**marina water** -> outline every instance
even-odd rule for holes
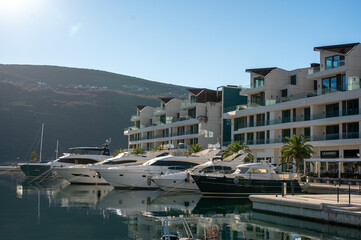
[[[307,221],[293,218],[252,211],[251,202],[246,198],[232,198],[228,199],[204,198],[198,193],[173,193],[160,190],[145,191],[115,190],[110,186],[80,185],[72,185],[61,179],[42,179],[38,180],[26,179],[22,173],[17,171],[12,173],[0,172],[0,239],[161,239],[161,220],[165,217],[183,217],[188,223],[194,236],[199,238],[203,235],[205,227],[217,225],[220,239],[289,239],[290,235],[296,233],[302,236],[302,239],[358,239],[361,234],[361,230],[344,226],[340,226]],[[181,222],[174,221],[170,226],[170,232],[185,237],[185,231]]]

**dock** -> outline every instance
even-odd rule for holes
[[[20,167],[16,166],[0,166],[0,171],[20,171]]]
[[[340,194],[337,198],[337,194],[303,194],[301,195],[288,195],[284,197],[281,195],[252,195],[249,197],[252,202],[252,209],[260,211],[269,212],[317,221],[340,224],[351,226],[360,227],[361,225],[361,195],[351,194],[351,204],[349,204],[349,194]],[[338,197],[340,201],[336,201]]]

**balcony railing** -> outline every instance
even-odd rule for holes
[[[359,132],[349,132],[351,133],[337,134],[329,134],[318,136],[307,137],[308,139],[309,137],[311,141],[323,141],[328,140],[333,141],[331,140],[351,139],[359,139],[360,137]],[[258,139],[252,140],[254,139],[249,139],[245,141],[248,145],[267,144],[282,143],[287,142],[287,139],[283,138],[277,138],[273,139]],[[233,142],[224,142],[223,145],[224,147]]]
[[[186,106],[191,104],[196,103],[196,99],[192,99],[190,100],[186,100],[181,103],[181,106]]]
[[[131,116],[131,121],[133,121],[139,118],[141,116],[138,114],[134,115]]]
[[[165,111],[165,107],[158,107],[154,109],[154,114],[157,114],[161,112]]]
[[[291,118],[286,118],[270,120],[256,122],[256,125],[248,123],[246,124],[239,124],[237,129],[233,130],[236,131],[243,128],[248,128],[257,126],[274,125],[291,122],[295,122],[308,121],[323,119],[328,118],[337,117],[341,116],[338,111],[331,111],[326,113],[314,114],[310,115],[301,117],[299,116],[292,120]],[[358,109],[351,109],[346,112],[344,113],[348,113],[342,116],[349,116],[356,115],[360,114]]]

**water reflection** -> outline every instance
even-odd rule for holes
[[[71,238],[75,237],[93,239],[119,238],[124,239],[159,239],[161,235],[161,219],[166,216],[177,217],[181,216],[187,220],[194,235],[201,238],[205,227],[216,225],[219,230],[220,239],[288,239],[289,234],[298,233],[305,239],[358,239],[361,234],[361,230],[352,228],[307,221],[293,218],[252,211],[250,202],[248,198],[232,199],[202,198],[201,194],[166,192],[160,190],[146,191],[114,190],[111,186],[79,185],[70,185],[62,179],[28,180],[0,175],[0,189],[5,196],[2,201],[0,210],[4,214],[0,223],[7,227],[0,227],[0,235],[10,239],[20,224],[24,235],[20,231],[16,237],[21,238],[37,229],[53,229],[43,233],[55,239],[60,237]],[[183,225],[175,222],[171,227],[171,231],[184,235]],[[66,231],[67,236],[60,235]],[[39,237],[45,235],[33,235]],[[52,227],[55,223],[57,228]]]

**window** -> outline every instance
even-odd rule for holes
[[[357,122],[354,122],[350,123],[343,123],[342,126],[343,139],[346,139],[359,138],[359,123]]]
[[[286,141],[286,137],[290,137],[291,133],[291,130],[289,129],[283,129],[282,132],[282,141]]]
[[[77,158],[62,158],[64,159],[60,159],[58,162],[66,163],[79,164],[93,164],[99,162],[93,159]]]
[[[304,137],[306,138],[310,138],[310,127],[306,127],[308,128],[304,128]]]
[[[285,123],[290,122],[290,117],[291,111],[289,110],[286,110],[282,111],[282,123]]]
[[[290,78],[291,82],[291,85],[296,85],[296,81],[297,77],[296,75],[292,75]]]
[[[164,114],[165,115],[160,115],[160,122],[164,124],[166,124],[166,115]]]
[[[326,57],[325,60],[326,71],[327,69],[336,68],[342,66],[345,64],[345,57],[343,56],[336,55],[334,56]]]
[[[252,145],[253,143],[253,133],[247,133],[247,144]]]
[[[264,126],[265,124],[265,114],[257,114],[256,117],[256,125],[259,126]]]
[[[266,93],[262,92],[258,94],[251,95],[251,105],[254,106],[264,106],[265,104],[265,94]]]
[[[251,174],[265,174],[267,173],[267,169],[262,169],[252,168],[246,173]]]
[[[234,134],[234,141],[239,141],[241,143],[245,142],[245,134],[243,133],[241,134]]]
[[[188,117],[192,118],[196,118],[196,108],[190,108],[192,109],[188,109]]]
[[[257,132],[256,135],[256,143],[259,144],[264,144],[265,142],[265,132],[263,131],[261,132]]]
[[[338,117],[339,115],[339,103],[334,103],[336,104],[330,104],[326,105],[326,118],[334,117]]]
[[[234,121],[234,129],[235,131],[241,128],[243,128],[247,127],[247,117],[241,117],[239,118],[235,118]]]
[[[326,126],[326,140],[340,139],[339,138],[339,125],[333,125],[329,126]]]
[[[266,142],[269,143],[270,141],[270,130],[267,130],[266,133]]]
[[[317,91],[317,80],[314,80],[314,91]]]
[[[338,75],[331,77],[322,79],[322,93],[325,94],[332,92],[339,91],[346,91],[346,75],[344,75],[338,74]]]
[[[253,79],[253,84],[254,88],[258,88],[259,87],[264,86],[264,78],[262,77],[257,77]]]
[[[283,89],[285,90],[281,90],[281,97],[287,97],[287,89]]]
[[[293,122],[296,122],[297,120],[297,113],[296,109],[293,109]]]
[[[237,173],[242,174],[244,174],[250,169],[245,167],[241,167],[237,169]]]
[[[342,114],[343,116],[350,115],[355,115],[359,114],[359,101],[358,99],[354,99],[354,100],[343,101],[342,104]]]
[[[270,123],[270,112],[268,112],[266,113],[266,117],[267,125],[271,124]]]
[[[309,121],[310,119],[310,107],[306,107],[308,108],[304,108],[304,119],[305,121]]]
[[[249,123],[250,127],[254,127],[254,116],[252,116],[254,115],[250,116],[250,125]]]

